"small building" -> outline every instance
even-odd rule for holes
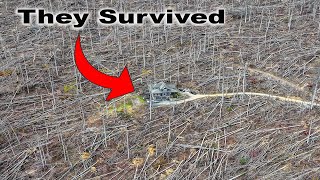
[[[173,98],[175,98],[178,96],[179,92],[175,85],[171,84],[167,84],[163,82],[162,82],[150,85],[149,86],[150,100],[154,102],[167,101],[168,101]]]

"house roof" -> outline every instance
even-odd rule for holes
[[[152,93],[160,93],[168,91],[173,92],[178,92],[178,91],[175,86],[174,84],[167,84],[163,82],[160,82],[155,84],[149,85],[149,91]]]

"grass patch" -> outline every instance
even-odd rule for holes
[[[144,98],[142,96],[138,95],[136,95],[136,99],[142,104],[144,104],[146,102]]]
[[[228,112],[234,111],[233,110],[233,106],[229,106],[226,108]]]
[[[68,93],[72,91],[76,90],[76,88],[77,88],[75,83],[68,83],[70,84],[65,84],[63,87],[63,89],[64,93]]]
[[[133,96],[128,96],[124,102],[124,100],[116,103],[115,105],[110,105],[110,106],[107,111],[109,115],[110,114],[116,114],[114,113],[121,114],[126,114],[131,116],[131,115],[135,113],[135,110],[146,102],[142,96],[138,95],[131,95]]]
[[[174,93],[172,93],[171,97],[172,95],[172,98],[178,99],[182,97],[182,94],[178,92]]]
[[[4,77],[12,75],[12,73],[15,71],[11,69],[6,69],[2,71],[0,71],[0,76],[4,76]]]
[[[241,157],[239,162],[240,162],[241,165],[244,165],[248,163],[248,158],[244,157]]]

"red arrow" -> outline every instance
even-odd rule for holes
[[[111,89],[109,94],[106,99],[108,101],[110,100],[129,93],[134,92],[134,87],[131,80],[127,67],[124,68],[120,76],[118,77],[110,76],[99,71],[92,66],[88,61],[83,53],[81,46],[80,38],[80,34],[76,41],[74,55],[76,65],[81,74],[87,79],[93,83],[97,85],[105,88],[109,88]]]

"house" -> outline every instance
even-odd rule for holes
[[[162,82],[150,85],[149,86],[150,100],[154,102],[167,101],[178,96],[179,92],[175,85],[171,84],[167,84],[163,82]]]

